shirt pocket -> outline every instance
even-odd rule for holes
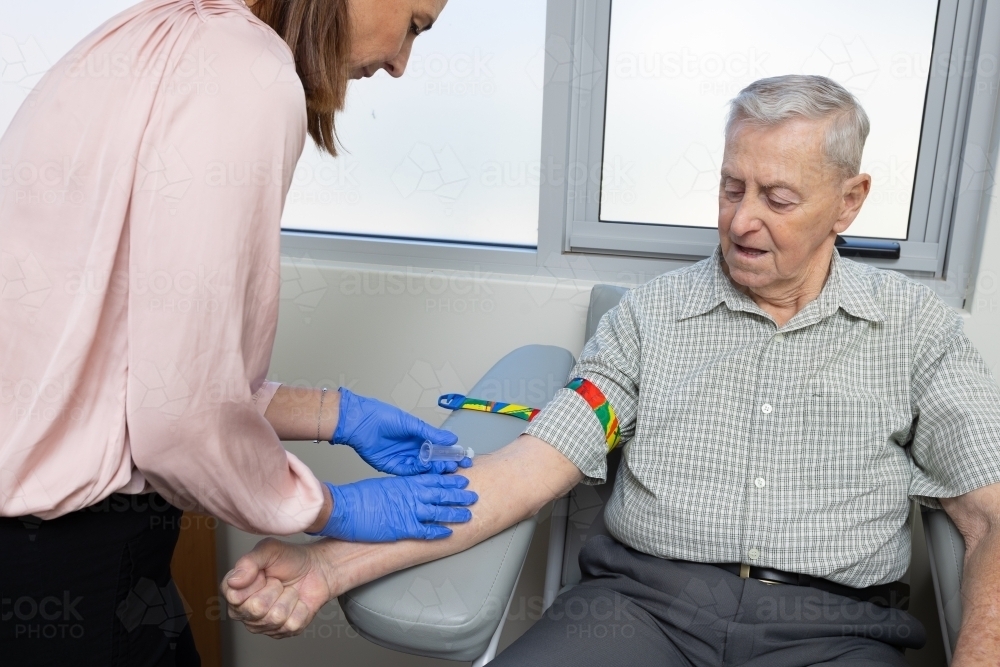
[[[807,387],[804,397],[802,434],[796,469],[802,486],[809,489],[859,491],[871,489],[879,485],[879,476],[884,467],[882,463],[888,453],[891,424],[889,405],[875,393],[859,388],[850,388],[822,381],[813,381]]]

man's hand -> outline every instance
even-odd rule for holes
[[[443,474],[455,472],[459,467],[467,468],[472,465],[471,459],[465,458],[461,461],[431,461],[423,464],[419,458],[420,446],[427,440],[440,445],[451,445],[457,443],[457,437],[451,432],[433,427],[412,415],[376,399],[359,396],[342,387],[340,391],[339,416],[331,443],[349,445],[370,465],[377,470],[391,474],[404,476],[425,473]]]
[[[952,499],[941,499],[942,505],[963,536],[966,546],[965,566],[962,584],[963,618],[952,667],[969,667],[973,665],[1000,665],[1000,484],[993,484]]]
[[[280,638],[297,635],[311,622],[319,609],[339,593],[324,560],[312,545],[295,545],[268,538],[258,543],[253,550],[238,560],[233,570],[225,576],[220,588],[227,602],[230,617],[242,621],[250,632]]]

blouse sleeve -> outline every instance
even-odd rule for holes
[[[314,523],[323,501],[321,483],[303,463],[284,449],[263,414],[266,403],[252,397],[263,388],[276,328],[280,280],[280,218],[293,171],[306,139],[305,98],[298,78],[273,75],[290,69],[292,55],[277,36],[237,15],[210,18],[200,25],[182,52],[172,56],[138,153],[129,220],[129,292],[127,424],[133,462],[154,488],[179,508],[205,510],[239,528],[257,533],[292,534]]]

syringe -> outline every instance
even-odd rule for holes
[[[472,448],[465,448],[458,444],[452,445],[437,445],[426,439],[422,445],[420,450],[419,457],[420,461],[425,464],[431,461],[460,461],[467,457],[471,459],[476,455]]]

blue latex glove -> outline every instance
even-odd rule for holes
[[[349,445],[370,465],[377,470],[395,475],[414,475],[424,473],[442,474],[455,472],[459,467],[466,468],[472,466],[472,459],[466,458],[459,462],[449,461],[431,461],[425,464],[419,460],[419,450],[425,439],[440,445],[451,445],[457,443],[457,436],[448,431],[435,428],[410,414],[376,399],[359,396],[345,388],[340,388],[340,403],[338,423],[331,443]]]
[[[475,503],[479,498],[475,492],[464,490],[468,483],[467,478],[456,475],[418,475],[409,477],[374,478],[339,486],[326,483],[333,497],[333,511],[325,527],[317,534],[343,540],[361,542],[391,542],[403,539],[440,539],[450,535],[453,530],[439,523],[464,523],[472,518],[471,510],[461,506]]]

